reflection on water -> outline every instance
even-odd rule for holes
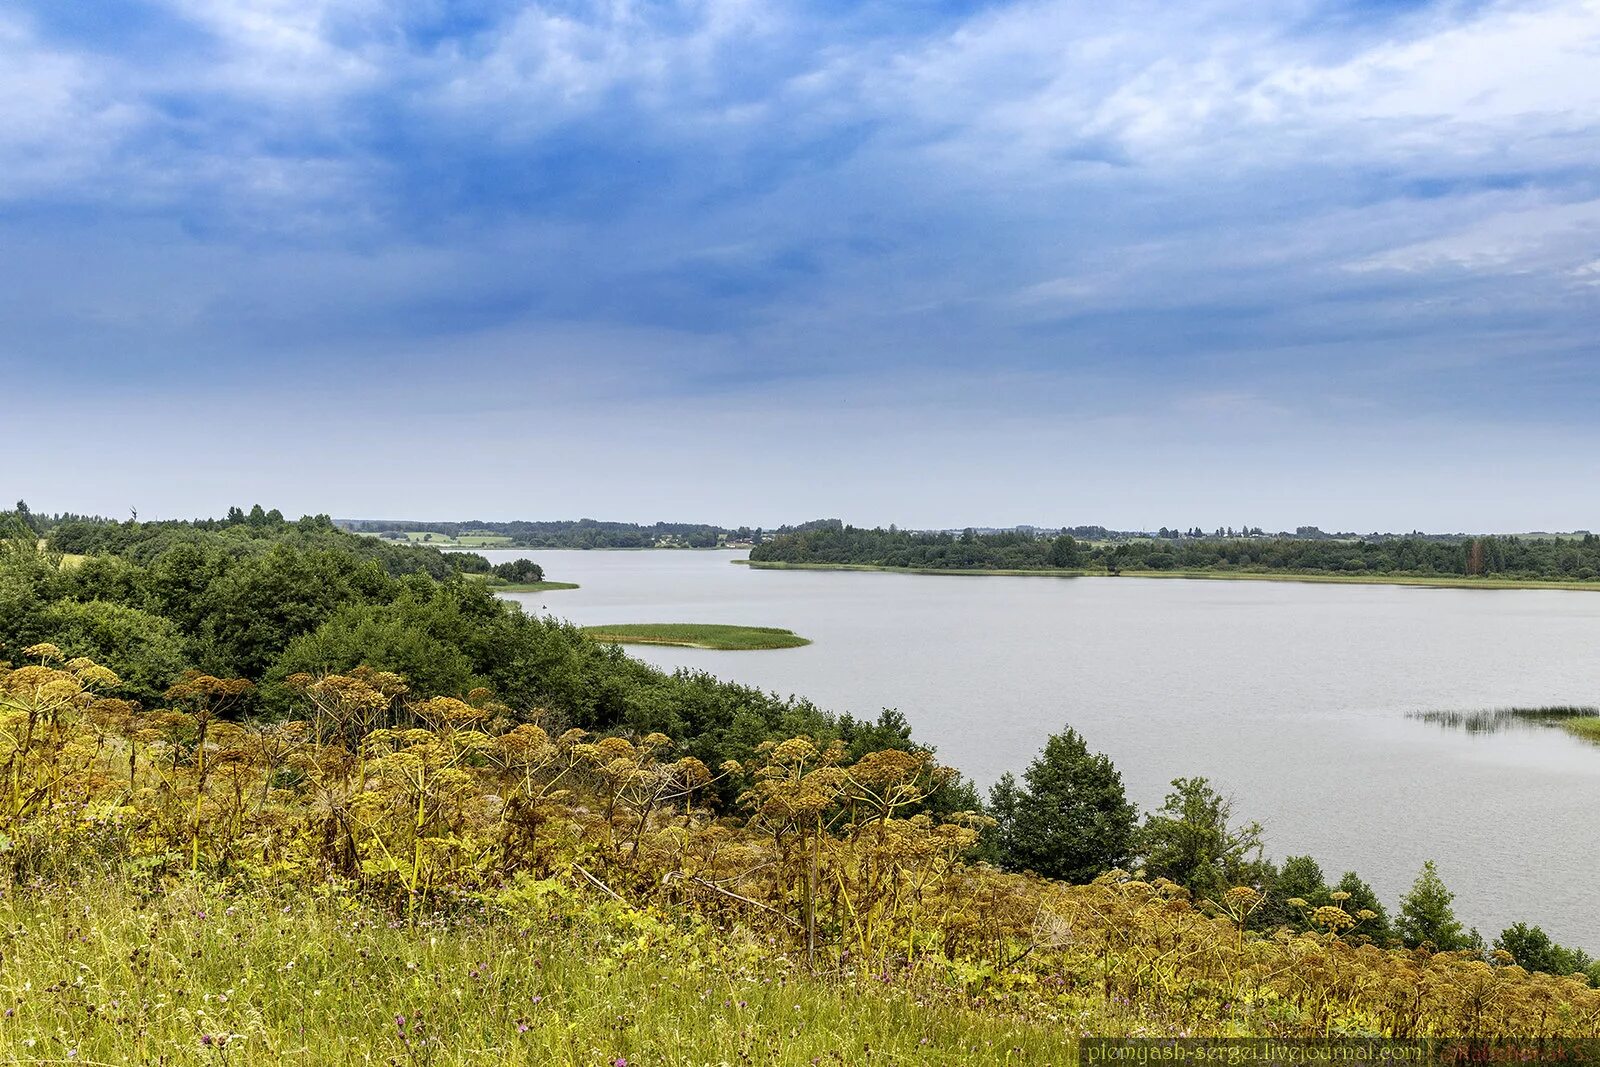
[[[1409,717],[1450,729],[1459,729],[1471,734],[1493,734],[1520,728],[1535,728],[1556,725],[1572,719],[1600,717],[1600,708],[1589,706],[1549,706],[1529,708],[1502,708],[1471,710],[1432,710],[1412,713]]]

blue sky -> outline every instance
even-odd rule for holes
[[[1600,3],[1204,2],[791,3],[786,0],[560,3],[355,0],[21,0],[0,10],[0,360],[8,395],[0,430],[16,492],[40,508],[187,516],[250,502],[345,515],[658,518],[774,524],[828,514],[867,524],[1318,525],[1366,530],[1600,527]]]

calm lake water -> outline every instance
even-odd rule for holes
[[[1548,727],[1477,736],[1407,718],[1412,711],[1600,702],[1600,592],[1465,590],[1323,584],[1118,578],[1066,579],[753,570],[730,562],[744,554],[724,551],[527,551],[486,552],[493,560],[533,557],[552,579],[581,582],[582,589],[514,596],[531,611],[559,615],[577,623],[714,622],[788,627],[815,642],[793,650],[737,652],[631,647],[632,654],[665,668],[691,667],[861,716],[894,706],[909,716],[916,736],[986,787],[1000,772],[1023,769],[1049,734],[1069,724],[1118,764],[1132,797],[1145,809],[1160,804],[1170,778],[1205,775],[1236,801],[1236,812],[1262,822],[1271,855],[1311,853],[1331,878],[1355,868],[1392,907],[1426,858],[1436,859],[1463,921],[1491,939],[1514,920],[1537,922],[1559,940],[1600,954],[1600,913],[1591,883],[1600,872],[1600,749]]]

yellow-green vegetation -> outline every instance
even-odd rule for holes
[[[670,738],[546,731],[536,708],[511,709],[480,689],[463,699],[413,696],[400,676],[371,670],[291,678],[293,718],[260,724],[228,718],[252,693],[248,681],[189,674],[155,711],[103,695],[119,683],[107,669],[40,644],[17,669],[0,669],[0,930],[0,1050],[14,1062],[563,1064],[1070,1063],[1073,1035],[1600,1036],[1600,994],[1584,978],[1531,974],[1496,955],[1376,948],[1361,931],[1372,913],[1290,899],[1306,913],[1307,931],[1250,929],[1264,895],[1244,886],[1201,899],[1176,884],[1113,871],[1084,886],[1002,872],[971,859],[983,820],[971,813],[934,814],[923,802],[952,776],[925,751],[888,750],[852,757],[842,743],[793,738],[714,768],[677,753]]]
[[[89,557],[83,554],[59,552],[51,554],[47,541],[40,538],[37,542],[37,548],[41,554],[53,555],[58,567],[63,570],[73,569],[81,565]]]
[[[1600,744],[1600,717],[1587,716],[1566,719],[1561,722],[1562,727],[1571,733],[1585,740]]]
[[[512,582],[490,575],[474,575],[473,577],[482,580],[497,593],[512,592],[541,592],[576,589],[580,587],[578,583],[554,581]]]
[[[764,627],[709,624],[664,623],[610,624],[585,627],[583,631],[596,640],[611,643],[669,645],[720,650],[760,650],[789,648],[807,645],[811,642],[787,629]]]
[[[506,592],[529,593],[576,589],[580,587],[578,583],[550,581],[496,584],[492,586],[496,592]]]
[[[1313,572],[1280,572],[1213,570],[1124,570],[1114,575],[1079,569],[1034,568],[1030,569],[917,567],[832,563],[793,563],[774,561],[755,561],[740,559],[731,562],[756,569],[793,570],[855,571],[947,576],[984,576],[1078,578],[1102,578],[1106,577],[1293,582],[1372,585],[1399,585],[1439,588],[1600,590],[1600,582],[1455,576],[1450,575],[1418,576],[1373,574],[1321,574]]]
[[[1054,1026],[970,1010],[945,998],[933,1000],[901,976],[811,979],[799,962],[746,932],[732,935],[651,909],[633,909],[563,881],[516,880],[497,893],[406,923],[333,883],[317,894],[226,887],[202,878],[182,879],[164,894],[122,878],[0,897],[0,920],[8,934],[0,978],[0,1053],[8,1062],[127,1064],[498,1064],[555,1067],[756,1064],[801,1067],[814,1063],[1069,1063],[1074,1039]]]

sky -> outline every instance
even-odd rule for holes
[[[0,434],[6,490],[40,510],[169,517],[218,514],[234,503],[348,517],[656,519],[770,526],[830,515],[863,525],[1319,526],[1360,531],[1600,528],[1600,0],[1578,2],[910,0],[604,0],[534,3],[506,0],[14,0],[0,8]]]

